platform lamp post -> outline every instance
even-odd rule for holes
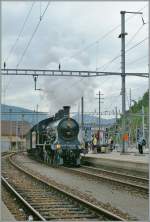
[[[126,13],[135,14],[144,14],[141,12],[134,12],[124,11],[120,11],[121,17],[121,34],[117,37],[121,38],[121,72],[122,86],[121,90],[122,100],[122,153],[125,153],[125,143],[124,139],[125,131],[125,120],[126,108],[126,104],[125,97],[126,99],[125,84],[125,79],[126,75],[125,70],[125,37],[127,34],[125,31],[125,15]]]

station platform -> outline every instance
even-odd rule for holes
[[[3,201],[1,201],[1,221],[16,221],[14,217],[8,209],[6,205],[5,205]]]
[[[144,154],[140,154],[137,152],[127,152],[124,154],[123,154],[120,152],[114,151],[107,153],[92,153],[91,151],[87,154],[82,154],[82,160],[92,164],[93,165],[108,167],[112,167],[129,170],[133,171],[137,171],[147,173],[149,172],[149,155],[146,151]]]

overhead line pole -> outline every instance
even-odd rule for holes
[[[122,100],[122,153],[125,153],[125,143],[124,139],[125,129],[125,122],[126,106],[126,101],[125,97],[126,99],[125,84],[125,79],[126,75],[125,70],[125,35],[127,35],[127,33],[125,31],[125,13],[140,14],[142,14],[142,12],[132,12],[122,11],[120,12],[121,16],[121,35],[120,33],[119,38],[121,38],[121,72],[122,86],[121,90]]]
[[[95,95],[98,95],[98,98],[96,99],[99,99],[99,144],[100,146],[100,136],[101,122],[101,107],[100,104],[103,102],[101,100],[105,98],[101,98],[101,95],[104,95],[100,93],[102,92],[99,91],[99,93]]]
[[[143,138],[145,138],[145,134],[144,129],[145,129],[144,120],[144,106],[142,104],[142,134]]]
[[[130,89],[129,95],[130,97],[129,108],[131,108],[132,99],[131,94],[131,87]]]
[[[84,99],[82,95],[81,100],[81,128],[83,132],[84,126]]]
[[[125,35],[127,35],[127,33],[125,33],[125,11],[121,11],[120,14],[121,12],[121,34],[119,36],[121,39],[121,71],[122,87],[121,91],[122,99],[122,116],[123,114],[122,119],[122,153],[126,152],[125,151],[125,143],[123,137],[125,133],[125,113],[126,109],[125,92]]]

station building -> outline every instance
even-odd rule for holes
[[[26,147],[26,143],[25,136],[26,134],[30,129],[32,127],[30,123],[26,121],[12,121],[2,120],[1,123],[1,151],[16,150],[21,150],[25,148]]]

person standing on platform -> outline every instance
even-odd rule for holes
[[[88,143],[89,142],[85,141],[85,152],[88,153]]]
[[[4,62],[4,71],[6,68],[6,62]]]
[[[143,146],[146,145],[146,142],[144,138],[142,137],[140,137],[138,141],[138,149],[140,154],[143,154]]]
[[[112,151],[114,146],[114,142],[112,138],[112,136],[109,140],[110,151],[111,150]]]
[[[61,64],[59,64],[59,71],[61,68]]]
[[[96,153],[97,141],[97,140],[96,136],[94,136],[92,141],[93,147],[93,152]]]

